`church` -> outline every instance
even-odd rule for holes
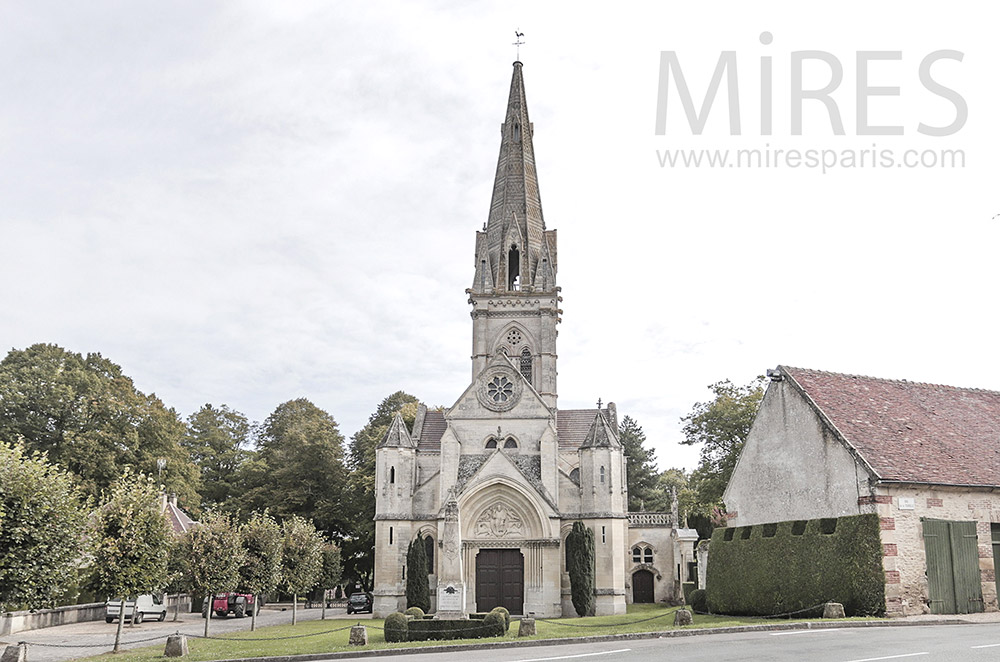
[[[565,561],[565,540],[574,522],[581,521],[594,532],[596,557],[595,598],[597,615],[624,613],[628,602],[661,602],[681,597],[681,583],[693,578],[695,531],[678,527],[677,513],[629,513],[625,457],[618,436],[618,415],[614,403],[589,409],[559,409],[557,403],[557,329],[561,313],[556,230],[547,228],[543,215],[521,64],[515,61],[501,137],[500,150],[488,219],[475,238],[475,274],[468,292],[472,321],[472,382],[449,409],[434,412],[421,405],[410,431],[398,414],[376,450],[376,477],[374,611],[377,617],[405,609],[406,555],[408,544],[422,533],[426,546],[433,611],[444,619],[504,606],[513,614],[555,617],[575,615]]]

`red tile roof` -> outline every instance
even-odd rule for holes
[[[937,484],[983,486],[1000,486],[1000,392],[833,373],[781,366],[782,370],[819,409],[847,443],[854,448],[882,480]]]
[[[420,434],[421,434],[418,444],[418,450],[422,450],[439,451],[441,439],[447,426],[443,413],[439,411],[432,411],[428,410],[426,414]]]
[[[168,501],[163,504],[163,508],[166,513],[168,521],[173,531],[177,535],[182,535],[198,523],[192,519],[174,503]]]

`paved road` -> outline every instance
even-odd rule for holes
[[[58,662],[107,652],[112,649],[117,622],[109,624],[102,621],[79,623],[5,635],[3,639],[10,643],[24,641],[29,644],[28,659],[32,662]],[[126,622],[123,628],[122,640],[124,648],[132,648],[151,645],[157,641],[138,641],[158,637],[164,645],[166,636],[177,631],[187,634],[203,634],[204,621],[199,614],[181,614],[177,622],[172,621],[172,611],[164,622],[145,621],[133,627]],[[213,618],[210,627],[210,634],[216,635],[250,629],[250,618],[238,619],[230,617],[225,619]],[[291,611],[278,608],[264,607],[258,615],[257,622],[258,627],[291,623]],[[344,608],[327,609],[327,619],[365,619],[372,617],[368,614],[358,614],[348,617]],[[299,609],[297,619],[301,621],[320,619],[321,609]],[[44,646],[55,643],[58,647]]]
[[[906,662],[980,662],[1000,660],[1000,624],[981,624],[836,629],[701,635],[688,637],[591,643],[525,648],[511,648],[468,652],[406,655],[405,662],[461,662],[484,659],[494,662],[575,662],[678,662],[873,662],[877,661]],[[400,657],[365,657],[366,661],[402,662]]]

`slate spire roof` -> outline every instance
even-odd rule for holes
[[[621,446],[616,431],[607,419],[602,410],[597,410],[596,415],[590,428],[580,448],[595,448],[602,447],[613,448]]]
[[[881,481],[968,486],[1000,486],[1000,392],[835,373],[781,366],[778,371],[807,399],[834,434],[868,466]]]
[[[489,215],[484,232],[477,232],[476,255],[476,273],[472,291],[479,294],[517,290],[552,291],[555,287],[556,261],[556,232],[545,230],[533,145],[533,126],[529,118],[521,63],[515,61],[505,118],[501,128],[501,143]],[[519,276],[517,288],[510,285],[515,272]],[[512,254],[511,247],[516,247],[517,252]]]
[[[378,448],[391,447],[414,448],[417,446],[408,433],[407,428],[400,413],[397,412],[385,435],[378,445]]]

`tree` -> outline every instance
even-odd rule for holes
[[[343,540],[344,570],[346,576],[359,581],[368,587],[373,573],[376,447],[386,433],[396,413],[401,413],[408,428],[412,430],[419,402],[417,398],[402,391],[398,391],[383,399],[364,427],[351,438],[348,461],[350,469],[345,496],[345,505],[353,525],[348,536]]]
[[[338,585],[342,577],[342,566],[340,549],[336,544],[327,542],[321,550],[322,562],[320,576],[318,584],[319,588],[322,589],[322,612],[321,619],[325,621],[327,604],[326,595],[326,591]]]
[[[629,416],[624,416],[619,425],[619,438],[622,444],[627,467],[628,511],[665,511],[670,509],[669,497],[659,487],[658,475],[655,464],[655,451],[645,448],[646,436],[641,426]]]
[[[764,392],[764,377],[760,377],[745,386],[734,386],[728,379],[708,386],[715,397],[710,401],[695,404],[691,412],[681,419],[685,438],[681,443],[687,445],[702,444],[699,465],[689,478],[692,489],[696,492],[699,508],[707,513],[722,504],[722,496],[738,460]]]
[[[190,583],[194,592],[205,596],[206,601],[202,611],[205,618],[204,637],[208,636],[211,617],[211,602],[215,593],[235,591],[240,581],[240,569],[244,562],[244,553],[239,531],[228,516],[210,511],[201,518],[199,525],[188,530],[182,540],[190,569]]]
[[[286,591],[293,595],[292,624],[296,624],[298,595],[307,592],[317,584],[322,570],[322,556],[323,540],[311,522],[296,516],[283,521],[283,549],[282,584]]]
[[[240,527],[240,537],[244,553],[243,562],[239,569],[240,580],[238,590],[243,593],[251,593],[254,597],[254,603],[251,609],[251,630],[256,630],[256,619],[261,594],[272,593],[277,587],[281,579],[283,546],[284,542],[282,527],[265,511],[262,513],[254,512],[248,521]]]
[[[94,538],[96,543],[95,562],[96,585],[103,594],[120,597],[120,612],[114,647],[116,653],[119,649],[122,626],[125,619],[125,602],[127,596],[151,593],[164,588],[168,579],[168,556],[172,533],[161,508],[159,488],[150,477],[126,471],[112,486],[106,498],[97,512]]]
[[[573,525],[571,530],[566,539],[567,566],[571,587],[571,599],[578,616],[592,615],[595,607],[594,596],[595,572],[595,547],[593,531],[580,521],[576,521]]]
[[[345,472],[343,461],[343,438],[333,417],[303,397],[279,405],[260,427],[257,434],[258,455],[248,466],[245,475],[253,486],[248,492],[245,500],[248,510],[270,509],[279,519],[295,516],[313,520],[319,528],[334,536],[342,536],[353,527],[342,503]]]
[[[208,508],[223,506],[235,494],[243,494],[237,483],[239,470],[248,457],[246,447],[249,443],[251,427],[246,416],[223,405],[217,408],[208,403],[187,418],[187,431],[181,441],[191,460],[199,468],[201,481],[201,507]]]
[[[425,544],[422,534],[418,533],[417,537],[410,542],[407,551],[406,596],[407,607],[418,607],[426,613],[430,611],[430,595],[428,577],[428,561],[426,553]]]
[[[26,455],[23,445],[8,446],[0,442],[0,612],[22,608],[33,609],[52,606],[75,575],[79,563],[87,556],[86,531],[89,502],[75,486],[71,474],[47,462],[45,456],[37,453]]]
[[[155,396],[141,393],[116,364],[96,353],[81,355],[50,344],[36,344],[24,350],[11,350],[0,363],[0,442],[15,443],[22,439],[28,452],[46,452],[49,461],[76,474],[85,490],[94,498],[112,484],[125,468],[158,476],[158,480],[189,504],[197,503],[198,472],[179,443],[185,428],[174,410],[168,408]],[[166,460],[165,470],[158,474],[159,459]]]

